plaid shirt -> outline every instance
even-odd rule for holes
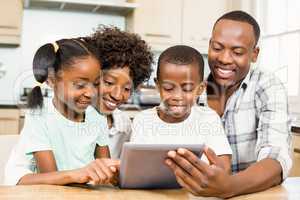
[[[230,97],[227,101],[223,116],[221,117],[225,131],[233,152],[232,157],[232,171],[235,173],[245,169],[254,163],[266,158],[271,158],[276,160],[281,164],[282,170],[282,176],[285,180],[292,165],[292,161],[290,153],[291,145],[291,135],[288,114],[288,107],[286,91],[283,85],[278,78],[271,74],[263,72],[258,69],[251,69],[239,87]],[[200,105],[207,105],[206,91],[199,101]],[[211,80],[211,74],[207,80]]]

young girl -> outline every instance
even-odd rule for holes
[[[105,118],[101,117],[96,118],[92,117],[96,111],[92,107],[88,107],[96,96],[99,84],[100,70],[100,65],[97,52],[93,47],[82,39],[64,39],[58,41],[53,44],[46,44],[39,48],[34,57],[33,64],[33,73],[36,80],[41,84],[46,82],[54,90],[54,95],[53,99],[46,101],[43,99],[40,86],[34,87],[29,97],[28,104],[30,111],[26,114],[24,127],[21,133],[20,140],[16,148],[14,149],[6,167],[5,178],[5,183],[10,185],[21,184],[51,184],[62,185],[72,183],[85,183],[89,182],[96,184],[113,182],[119,162],[108,159],[109,152],[107,145],[107,128]]]
[[[99,52],[100,59],[103,63],[102,68],[102,74],[100,82],[98,102],[96,106],[98,111],[106,116],[109,128],[109,145],[112,158],[119,158],[121,153],[123,143],[129,141],[131,132],[131,122],[127,115],[119,110],[118,107],[122,104],[127,102],[133,90],[150,77],[152,70],[151,65],[153,62],[153,56],[148,45],[138,35],[122,31],[114,27],[106,27],[102,26],[89,39],[91,43],[96,44],[97,49]]]

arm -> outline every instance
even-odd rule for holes
[[[65,171],[56,171],[40,173],[33,173],[27,174],[22,177],[18,183],[24,185],[40,184],[63,185],[73,183],[85,183],[89,182],[95,185],[98,184],[106,184],[114,181],[114,175],[108,167],[113,166],[119,165],[119,161],[112,161],[109,159],[97,159],[85,167],[78,169],[71,170]]]
[[[37,151],[39,152],[34,152],[33,155],[36,161],[37,168],[39,173],[35,173],[27,174],[21,178],[18,184],[22,185],[43,184],[63,185],[77,181],[74,179],[75,171],[65,171],[57,172],[57,168],[54,156],[52,151]]]
[[[269,78],[261,81],[259,91],[262,91],[262,94],[256,94],[256,99],[257,114],[259,118],[257,130],[258,139],[257,141],[256,152],[258,156],[257,162],[249,167],[245,170],[240,172],[233,176],[233,181],[234,185],[240,185],[233,193],[235,195],[255,192],[267,189],[273,186],[280,184],[287,176],[292,164],[290,153],[289,154],[291,136],[289,128],[288,109],[288,103],[285,88],[277,78],[273,77],[271,83]],[[256,178],[252,178],[254,174]],[[261,98],[262,96],[266,98]]]
[[[36,161],[37,168],[39,173],[53,172],[57,171],[57,168],[55,159],[52,151],[38,151],[33,153],[34,158]]]
[[[287,98],[282,84],[275,81],[275,83],[269,83],[258,90],[264,93],[256,96],[257,117],[259,115],[257,131],[258,136],[256,150],[257,158],[257,162],[246,169],[234,175],[228,176],[221,166],[217,162],[219,158],[215,156],[213,151],[204,151],[211,163],[208,165],[198,160],[189,152],[174,152],[169,155],[170,159],[167,163],[174,172],[181,185],[186,188],[192,193],[196,195],[207,196],[215,196],[225,198],[259,191],[267,189],[275,185],[280,184],[281,181],[286,178],[291,167],[292,163],[289,153],[290,145],[290,133],[288,123],[288,119]]]
[[[176,152],[169,152],[168,156],[172,159],[167,159],[166,164],[173,170],[180,185],[184,187],[189,191],[195,195],[206,196],[214,196],[224,198],[226,198],[242,194],[260,191],[268,188],[281,182],[281,178],[275,173],[282,170],[279,163],[272,163],[274,162],[278,162],[271,159],[265,159],[251,166],[245,170],[234,175],[230,175],[223,164],[229,161],[225,158],[217,157],[211,149],[206,149],[204,152],[210,163],[209,165],[199,159],[192,153],[186,150],[181,149]],[[275,180],[270,181],[271,177]],[[253,177],[255,173],[255,179]]]
[[[86,183],[90,181],[94,184],[102,184],[110,182],[113,177],[113,173],[111,171],[107,166],[116,164],[108,161],[110,159],[104,160],[97,159],[85,167],[79,169],[64,171],[57,171],[54,155],[53,155],[52,151],[41,151],[39,152],[34,152],[33,154],[36,161],[39,173],[35,174],[36,173],[27,174],[21,178],[18,184],[30,185],[31,184],[44,184],[63,185],[73,183]],[[101,151],[104,149],[99,148]]]
[[[19,182],[16,184],[21,185],[30,185],[41,184],[58,185],[62,185],[78,182],[75,180],[73,180],[72,175],[73,172],[71,171],[63,171],[59,172],[55,171],[57,172],[53,172],[38,174],[33,173],[31,174],[27,174],[21,178]]]
[[[268,158],[263,160],[262,160],[252,165],[245,170],[238,173],[232,176],[231,181],[233,191],[231,191],[231,196],[256,192],[264,190],[281,183],[281,175],[282,169],[280,164],[278,161]],[[255,178],[253,177],[255,174]]]

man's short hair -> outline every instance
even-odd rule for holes
[[[252,26],[255,38],[255,45],[257,44],[260,36],[260,28],[258,22],[249,14],[245,12],[240,10],[235,10],[237,11],[233,11],[226,13],[216,20],[214,27],[215,27],[217,23],[221,20],[226,19],[235,21],[244,22],[249,24]]]

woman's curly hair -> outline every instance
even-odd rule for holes
[[[152,71],[153,55],[150,48],[144,40],[142,40],[140,36],[136,34],[123,31],[116,27],[110,27],[101,25],[96,31],[89,39],[96,45],[97,50],[99,54],[99,58],[102,64],[102,69],[106,69],[121,68],[128,66],[130,70],[130,75],[133,81],[134,88],[136,89],[138,85],[149,79]]]

